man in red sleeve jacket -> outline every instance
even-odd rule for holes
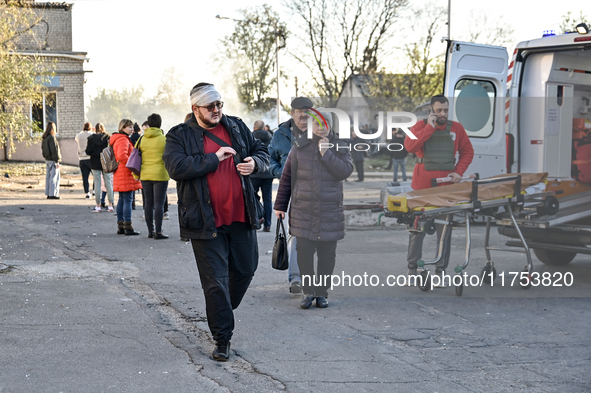
[[[460,123],[448,120],[449,110],[449,103],[446,97],[442,95],[436,95],[431,98],[431,112],[426,121],[420,121],[410,129],[417,139],[406,138],[405,147],[408,151],[417,155],[418,159],[413,171],[411,187],[415,190],[430,188],[432,178],[451,177],[452,181],[443,185],[460,182],[463,175],[474,158],[474,151],[466,131]],[[417,261],[422,258],[422,248],[425,232],[410,232],[407,260],[410,275],[416,275]],[[449,261],[452,228],[450,225],[444,237],[442,258],[436,264],[436,274],[440,275],[444,273]],[[439,247],[444,225],[437,223],[437,243]],[[459,156],[456,163],[456,155]]]

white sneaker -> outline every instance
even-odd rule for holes
[[[101,212],[101,207],[99,206],[95,206],[92,210],[92,212],[99,213]]]
[[[86,194],[86,199],[90,199],[90,192]]]
[[[114,211],[113,206],[108,206],[108,212],[113,212]]]
[[[163,220],[169,220],[169,216],[168,212],[165,212],[163,215]]]

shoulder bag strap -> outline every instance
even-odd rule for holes
[[[209,131],[204,129],[203,133],[206,136],[210,139],[215,142],[219,145],[223,147],[232,147],[226,142]],[[240,158],[238,151],[234,157],[235,164],[236,163],[241,163],[241,156]]]
[[[140,137],[136,143],[134,147],[138,149],[139,151],[139,148],[141,141],[143,137],[143,135],[141,136]],[[141,150],[140,153],[141,155]]]

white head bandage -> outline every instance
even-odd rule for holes
[[[197,106],[206,106],[212,103],[221,99],[221,95],[220,95],[213,85],[206,85],[195,88],[193,88],[190,94],[191,104]]]

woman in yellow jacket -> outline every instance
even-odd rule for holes
[[[147,237],[157,239],[168,239],[168,235],[163,234],[162,229],[162,223],[164,210],[164,206],[168,184],[170,178],[162,160],[166,139],[162,130],[160,129],[162,121],[161,116],[157,114],[152,114],[147,119],[149,128],[144,131],[144,135],[136,142],[136,147],[141,151],[142,161],[140,175],[144,196],[144,214],[149,234]]]

